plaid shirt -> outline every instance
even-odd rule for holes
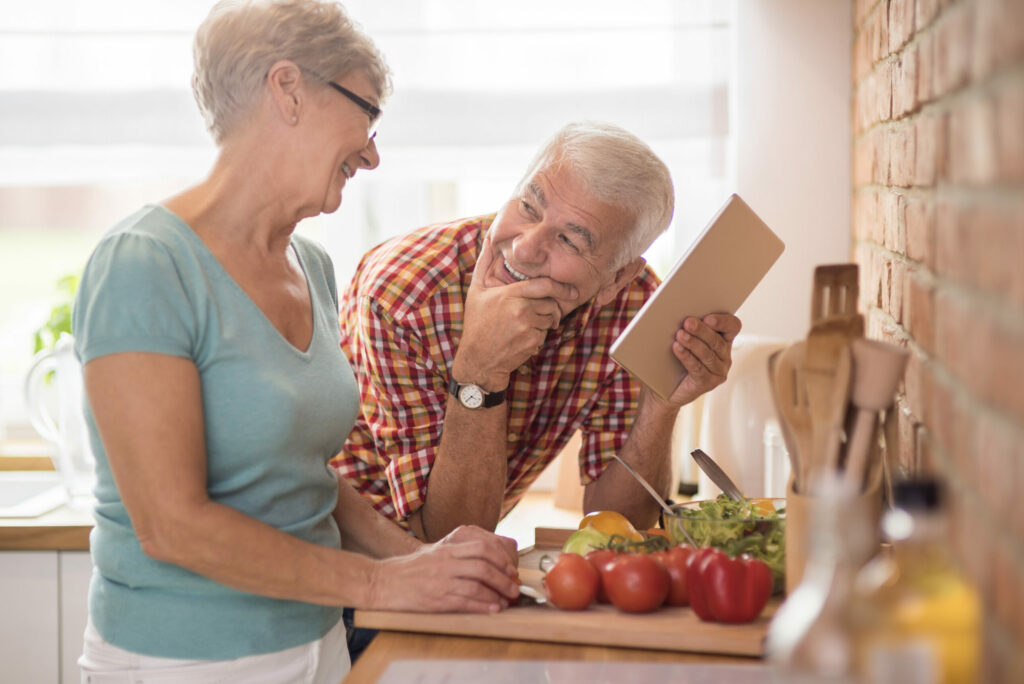
[[[385,516],[402,522],[425,503],[430,471],[438,450],[445,415],[451,364],[460,340],[465,297],[484,235],[495,215],[490,215],[427,227],[378,245],[364,256],[342,301],[340,338],[360,385],[362,412],[342,451],[331,464]],[[657,287],[658,279],[648,268],[605,307],[585,303],[569,314],[548,336],[538,353],[511,375],[507,396],[508,426],[507,447],[508,471],[501,516],[505,515],[577,430],[582,430],[580,461],[581,482],[588,483],[600,475],[612,454],[623,446],[635,415],[640,386],[607,355],[609,347]]]

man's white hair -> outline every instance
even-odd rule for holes
[[[517,189],[517,194],[540,169],[559,166],[569,169],[594,199],[624,209],[632,218],[633,224],[627,227],[629,234],[625,236],[615,262],[617,268],[640,256],[670,224],[674,209],[674,189],[669,170],[659,157],[640,139],[617,125],[600,122],[583,121],[568,124],[553,135],[535,156]]]

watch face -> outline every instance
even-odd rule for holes
[[[460,388],[458,396],[459,400],[465,407],[473,409],[481,407],[484,399],[482,390],[475,385],[467,384]]]

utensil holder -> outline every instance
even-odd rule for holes
[[[810,528],[813,524],[816,500],[815,496],[795,492],[793,477],[789,478],[786,499],[786,524],[785,581],[787,594],[791,593],[802,580],[810,550]],[[856,565],[861,565],[875,555],[880,546],[880,530],[879,525],[883,507],[882,466],[880,450],[875,439],[871,457],[872,465],[868,485],[845,509],[843,516],[862,516],[868,520],[867,526],[871,531],[870,538],[862,544],[863,548],[851,550]]]

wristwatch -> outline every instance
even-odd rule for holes
[[[471,383],[459,383],[452,377],[448,386],[448,391],[457,398],[461,405],[469,409],[490,408],[502,404],[505,400],[506,390],[494,392],[487,392],[478,385]]]

